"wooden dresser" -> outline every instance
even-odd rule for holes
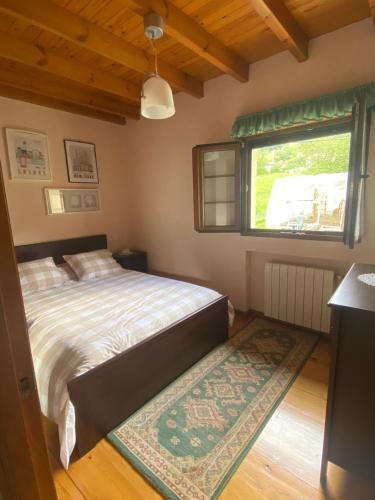
[[[348,471],[366,478],[375,481],[375,288],[358,280],[360,274],[375,273],[375,265],[354,264],[328,303],[334,309],[333,351],[328,398],[321,476],[323,481],[326,479],[327,461],[332,462]]]

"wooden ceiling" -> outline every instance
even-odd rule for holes
[[[162,15],[165,21],[165,36],[156,42],[159,72],[171,85],[174,91],[182,91],[199,98],[204,96],[203,82],[227,73],[240,82],[248,81],[251,63],[288,49],[298,64],[308,59],[308,45],[310,39],[373,15],[375,21],[375,0],[116,0],[0,0],[0,95],[123,124],[127,117],[139,118],[140,88],[143,80],[153,69],[152,48],[143,33],[143,16],[152,11]]]

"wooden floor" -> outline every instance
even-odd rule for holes
[[[296,499],[320,499],[369,500],[375,498],[375,488],[362,480],[349,475],[334,465],[329,466],[327,487],[324,492],[320,486],[319,476],[327,393],[327,388],[330,359],[330,343],[326,340],[321,340],[283,401],[230,481],[221,496],[221,500]],[[46,421],[46,429],[55,482],[59,499],[120,500],[151,500],[162,498],[133,467],[104,439],[87,455],[71,464],[67,472],[62,468],[58,459],[58,443],[56,427]],[[231,333],[235,333],[250,319],[243,315],[238,314]]]

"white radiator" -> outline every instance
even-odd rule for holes
[[[293,324],[328,333],[330,332],[331,312],[327,304],[333,292],[334,284],[334,272],[330,270],[325,270],[293,265],[274,263],[265,263],[265,297],[264,312],[265,316],[273,318]]]

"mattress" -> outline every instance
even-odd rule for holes
[[[109,277],[94,279],[82,282],[72,281],[61,287],[35,293],[24,297],[26,316],[38,390],[42,412],[58,425],[60,442],[60,456],[63,466],[67,468],[76,440],[74,407],[69,398],[67,383],[74,378],[86,372],[217,299],[222,295],[212,290],[192,284],[132,271],[120,270]]]

